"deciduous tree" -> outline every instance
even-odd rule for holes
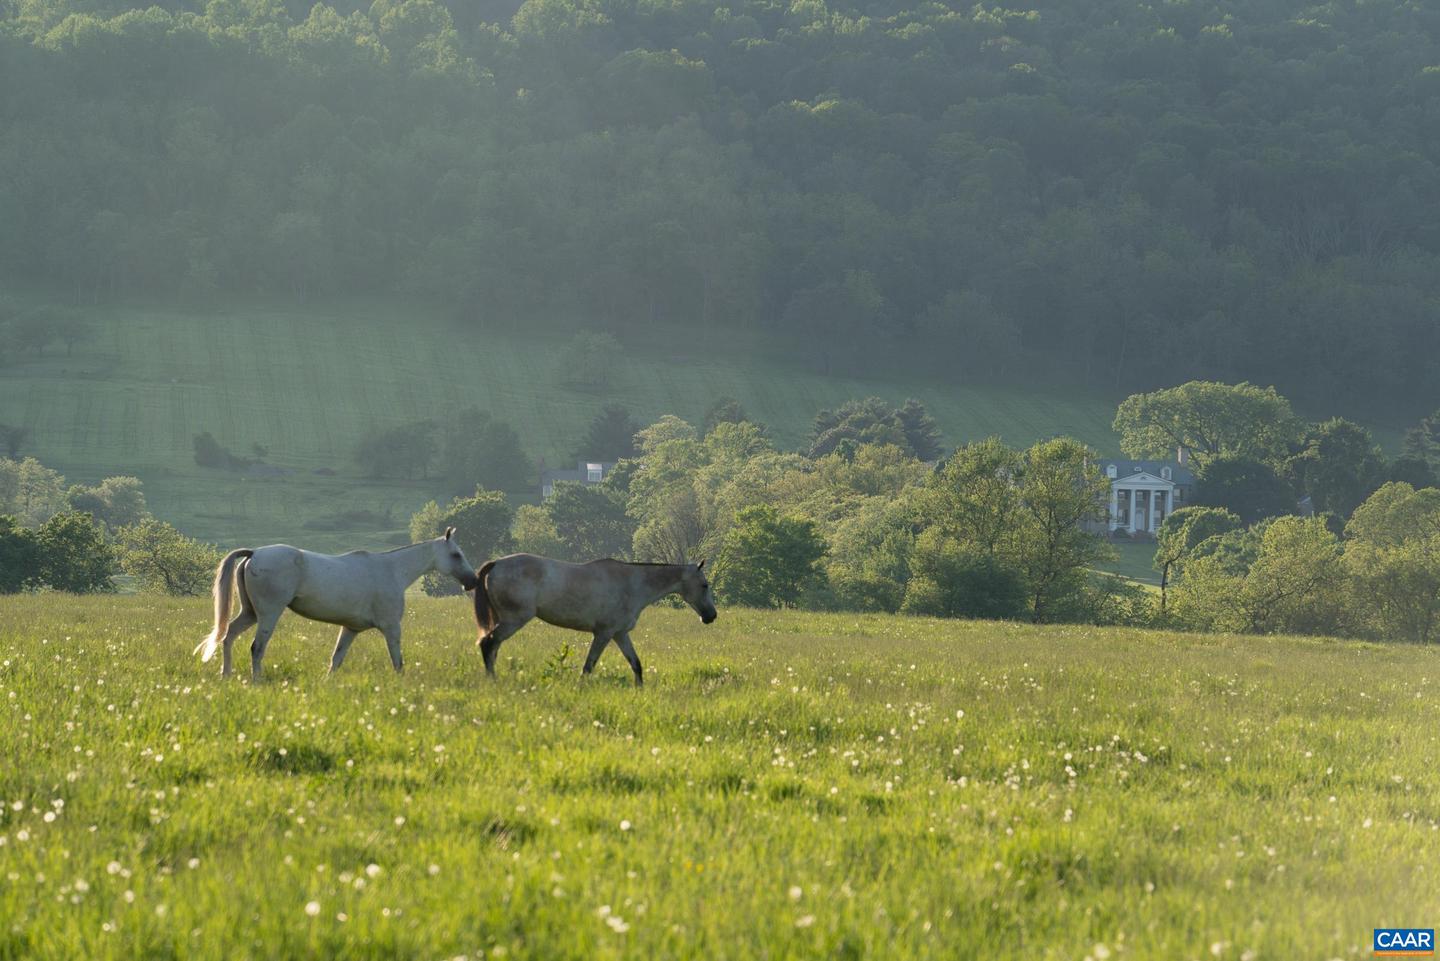
[[[456,529],[455,537],[470,562],[477,570],[486,561],[509,553],[514,546],[510,535],[515,513],[506,501],[504,494],[498,491],[477,490],[471,497],[456,497],[443,507],[434,501],[427,502],[410,520],[410,533],[413,541],[418,542],[440,536],[449,526]],[[453,578],[432,572],[422,579],[422,587],[428,595],[441,596],[458,594],[462,591]]]
[[[1171,580],[1186,559],[1204,542],[1210,538],[1240,528],[1243,524],[1237,515],[1227,509],[1195,505],[1178,509],[1165,518],[1156,534],[1157,548],[1153,565],[1161,572],[1160,591],[1160,615],[1166,614],[1168,589]]]
[[[812,521],[792,515],[784,515],[770,505],[755,505],[741,510],[729,531],[714,565],[713,583],[717,595],[730,603],[758,607],[792,607],[806,591],[816,586],[822,575],[819,565],[826,552],[826,544]]]
[[[1301,434],[1301,425],[1292,412],[1289,402],[1272,387],[1260,388],[1247,383],[1234,384],[1194,381],[1172,388],[1129,396],[1119,407],[1112,427],[1121,435],[1121,448],[1132,457],[1173,457],[1178,448],[1187,448],[1198,467],[1222,456],[1242,457],[1278,464]]]
[[[141,482],[138,478],[127,476],[108,477],[96,486],[73,485],[67,493],[69,505],[72,509],[90,514],[112,532],[126,526],[139,525],[151,518]]]
[[[148,517],[132,525],[121,527],[115,531],[114,542],[121,570],[137,579],[142,589],[148,592],[179,596],[204,596],[210,592],[217,566],[223,555],[215,546],[189,538],[168,523]]]
[[[114,588],[112,578],[118,567],[114,552],[105,539],[103,528],[87,514],[74,511],[67,511],[53,515],[35,532],[39,567],[38,581],[55,590],[80,594],[111,592]]]
[[[1228,455],[1209,460],[1198,472],[1198,485],[1192,501],[1197,505],[1224,508],[1237,514],[1245,524],[1253,524],[1265,518],[1297,513],[1297,502],[1293,489],[1270,465],[1262,461],[1242,456]]]

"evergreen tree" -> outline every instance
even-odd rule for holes
[[[574,461],[616,461],[636,455],[635,436],[640,427],[622,405],[609,405],[602,409],[593,419],[572,455]]]

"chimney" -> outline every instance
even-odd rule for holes
[[[1185,467],[1188,461],[1188,448],[1183,445],[1177,446],[1176,456],[1177,462],[1180,466]]]

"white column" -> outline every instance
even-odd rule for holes
[[[1107,528],[1113,532],[1117,527],[1118,523],[1118,503],[1119,493],[1118,489],[1112,486],[1110,498],[1109,513]]]

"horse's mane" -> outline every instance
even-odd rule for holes
[[[364,549],[359,549],[346,552],[345,556],[367,554],[383,555],[411,549],[422,545],[428,543],[428,540],[414,543],[393,548],[384,551],[374,552]]]
[[[629,566],[648,567],[680,567],[691,566],[686,563],[648,562],[644,562],[626,561],[611,557],[607,557],[591,561],[587,563],[597,563],[610,562]]]

